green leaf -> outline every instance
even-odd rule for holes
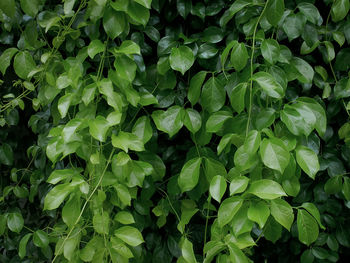
[[[91,41],[88,47],[87,52],[90,58],[92,59],[94,58],[96,54],[101,53],[105,50],[105,45],[98,39]]]
[[[223,84],[218,78],[212,77],[208,80],[207,80],[203,87],[201,97],[201,104],[204,109],[211,113],[215,112],[221,109],[225,103],[226,97],[226,92],[224,88]]]
[[[335,194],[339,193],[342,189],[342,175],[337,175],[328,179],[324,186],[324,189],[327,194]]]
[[[128,226],[124,226],[120,228],[119,227],[116,231],[115,229],[114,235],[121,239],[122,240],[127,244],[134,247],[139,245],[144,242],[143,238],[139,230],[134,227]]]
[[[180,174],[178,178],[178,184],[182,192],[184,192],[192,190],[197,184],[199,179],[201,162],[202,160],[201,158],[197,157],[186,162],[182,169]]]
[[[116,70],[117,75],[122,79],[127,81],[131,83],[134,79],[136,75],[136,71],[137,67],[135,63],[132,59],[127,56],[123,54],[121,54],[117,56],[114,62],[114,66]]]
[[[50,191],[45,197],[44,202],[44,210],[52,210],[58,208],[60,205],[64,200],[71,192],[74,188],[68,184],[63,184],[56,186],[52,189]]]
[[[230,262],[241,263],[248,263],[249,261],[249,260],[240,248],[239,248],[231,242],[229,242],[229,248],[230,256],[229,254]],[[224,261],[227,262],[229,261]]]
[[[24,220],[21,213],[15,212],[13,213],[9,213],[7,219],[7,225],[9,229],[13,232],[20,233],[24,225]]]
[[[302,209],[298,209],[297,220],[297,224],[299,240],[304,244],[308,246],[314,242],[317,238],[319,233],[319,229],[316,220],[306,211]]]
[[[276,111],[272,108],[265,108],[260,111],[256,117],[255,122],[255,127],[259,130],[263,130],[261,129],[267,128],[272,125],[275,119],[275,113]]]
[[[263,199],[271,200],[282,196],[286,196],[286,194],[281,186],[281,185],[274,181],[269,179],[263,179],[252,182],[252,183],[248,190],[248,192],[257,196]]]
[[[251,130],[247,135],[244,144],[244,148],[247,153],[251,155],[255,154],[258,150],[260,145],[261,139],[261,137],[260,132],[259,132],[255,130]]]
[[[266,166],[270,168],[278,171],[282,174],[289,163],[290,155],[283,142],[283,141],[277,138],[271,138],[269,139],[264,139],[261,144],[260,147],[260,154],[263,162]]]
[[[68,202],[67,201],[63,207],[62,212],[62,218],[66,225],[70,227],[74,226],[79,216],[81,210],[80,209],[80,195],[76,194],[75,195],[71,197],[71,198]]]
[[[321,25],[323,20],[318,10],[313,4],[305,2],[301,2],[303,3],[299,3],[298,6],[297,6],[301,13],[303,13],[307,20],[314,24]]]
[[[126,132],[121,131],[116,135],[112,134],[112,145],[117,148],[124,150],[127,153],[129,149],[135,151],[144,151],[144,144],[141,139],[134,134]]]
[[[218,223],[220,227],[222,227],[229,223],[233,218],[240,208],[242,206],[243,202],[239,197],[229,197],[231,198],[226,198],[221,204],[218,211]]]
[[[187,129],[194,134],[195,133],[201,128],[202,122],[201,116],[196,110],[188,108],[185,111],[183,122]]]
[[[296,13],[298,14],[291,13],[284,19],[282,27],[284,31],[288,37],[289,42],[299,37],[301,34],[303,32],[306,20],[302,13]]]
[[[44,248],[48,246],[49,244],[49,238],[47,233],[42,230],[38,230],[34,232],[33,237],[33,242],[37,247]]]
[[[266,17],[269,23],[274,26],[277,26],[283,15],[285,6],[284,4],[284,0],[269,0],[265,11]]]
[[[12,148],[9,144],[5,143],[0,146],[0,163],[5,165],[10,166],[12,165],[14,160],[14,156]]]
[[[337,22],[343,20],[346,16],[349,11],[350,7],[350,4],[349,0],[335,0],[332,5],[331,10],[332,21]]]
[[[234,69],[238,72],[242,70],[246,65],[248,61],[249,56],[246,48],[244,43],[240,43],[236,42],[235,43],[232,48],[231,53],[230,61]]]
[[[196,259],[194,254],[193,247],[192,243],[186,238],[184,238],[180,245],[182,254],[182,258],[183,257],[185,262],[188,263],[197,263]]]
[[[347,77],[336,82],[335,86],[334,87],[334,94],[336,97],[336,99],[345,98],[350,97],[350,81]]]
[[[258,202],[251,202],[251,203],[248,209],[247,215],[250,220],[255,222],[258,223],[259,227],[262,229],[264,226],[270,214],[270,210],[266,202],[264,201],[260,201]]]
[[[278,223],[279,223],[283,226],[289,231],[294,220],[294,216],[292,207],[289,204],[289,203],[283,200],[284,199],[277,199],[271,200],[271,214]]]
[[[18,254],[21,259],[23,259],[26,255],[26,247],[28,242],[30,238],[33,234],[31,233],[29,233],[22,237],[22,238],[19,244]]]
[[[262,89],[267,93],[267,95],[273,98],[281,99],[284,95],[284,90],[282,86],[276,81],[272,75],[266,72],[258,72],[253,75],[252,79],[257,82]]]
[[[277,61],[279,57],[280,53],[280,49],[279,45],[277,41],[273,39],[264,39],[261,45],[261,49],[262,55],[266,61],[267,60],[270,64],[275,64]]]
[[[220,18],[220,26],[223,27],[232,19],[235,14],[247,6],[251,4],[251,1],[247,0],[236,0],[230,7],[229,9],[225,11],[224,15]]]
[[[231,180],[229,188],[230,192],[230,195],[235,195],[233,194],[241,193],[245,191],[247,187],[250,179],[245,176],[238,176],[236,177],[235,177]]]
[[[169,58],[170,65],[172,69],[181,72],[183,76],[185,72],[190,69],[194,62],[194,56],[193,52],[189,47],[185,46],[181,46],[177,48],[172,48]]]
[[[315,179],[315,174],[319,171],[320,167],[320,165],[316,153],[310,149],[304,146],[298,146],[296,149],[296,159],[298,164],[302,169],[310,178]]]
[[[219,175],[217,175],[213,177],[210,183],[209,192],[213,199],[220,203],[223,196],[226,190],[227,186],[226,180],[223,176]]]
[[[111,8],[107,8],[103,16],[103,27],[108,36],[113,40],[114,39],[121,34],[122,34],[125,29],[126,25],[126,22],[125,17],[123,12],[118,12]]]
[[[147,24],[150,16],[150,11],[145,7],[133,1],[130,1],[126,13],[127,11],[127,14],[131,19],[130,23],[136,24],[140,24],[144,26]],[[139,0],[141,1],[143,0]],[[148,0],[144,0],[146,1]]]
[[[133,218],[132,214],[126,211],[121,211],[117,213],[114,219],[115,220],[123,224],[128,225],[126,224],[131,224],[135,223],[134,216]]]
[[[186,18],[189,13],[190,12],[192,7],[192,3],[191,1],[181,0],[177,0],[176,3],[177,10],[180,15],[184,18]]]
[[[307,202],[305,203],[304,203],[300,206],[302,207],[306,210],[315,218],[319,225],[321,229],[326,229],[322,223],[321,222],[320,214],[319,211],[316,206],[312,203]]]
[[[254,154],[252,155],[247,152],[244,146],[245,145],[241,145],[237,150],[234,155],[234,162],[237,167],[240,171],[244,171],[249,169],[256,165],[258,160],[257,155],[258,154]]]
[[[28,74],[37,67],[34,60],[30,53],[26,51],[19,51],[16,55],[14,59],[14,69],[16,73],[20,78],[24,79],[28,79]]]
[[[205,71],[200,71],[191,78],[190,85],[189,87],[187,96],[189,101],[191,102],[192,106],[196,104],[198,102],[200,95],[202,86],[204,82],[207,72]]]
[[[13,18],[15,14],[16,8],[15,0],[3,0],[1,1],[0,2],[0,8],[5,14],[11,18]]]
[[[0,70],[3,75],[5,75],[6,71],[6,70],[10,65],[12,57],[18,52],[18,49],[13,47],[7,49],[1,54],[0,59]]]
[[[122,53],[126,55],[131,55],[136,54],[141,55],[140,46],[133,41],[129,40],[124,40],[120,46],[120,47],[114,49],[114,53]]]
[[[27,14],[32,17],[35,17],[39,10],[40,1],[38,0],[20,0],[20,4],[23,11]]]
[[[297,57],[293,57],[290,63],[291,66],[295,69],[298,74],[298,80],[303,83],[312,83],[312,82],[314,75],[314,71],[310,64],[306,62],[306,61],[302,59]]]
[[[117,192],[119,198],[122,203],[127,206],[130,206],[131,202],[131,198],[129,190],[125,186],[121,184],[116,184],[118,185],[114,186]]]
[[[240,83],[233,88],[230,94],[230,102],[233,109],[239,114],[244,110],[245,106],[245,95],[247,90],[248,84],[246,83]]]
[[[136,135],[144,144],[148,142],[152,137],[153,132],[149,117],[145,116],[141,116],[143,117],[138,118],[134,125],[132,129],[132,133]]]
[[[168,133],[171,138],[173,136],[182,128],[183,124],[183,117],[184,113],[183,109],[179,106],[172,106],[166,111],[154,111],[152,114],[152,118],[158,130]]]
[[[104,234],[108,235],[109,231],[109,222],[110,220],[108,212],[104,211],[102,213],[98,213],[93,216],[93,226],[95,231],[100,234]]]
[[[70,106],[73,99],[73,94],[71,93],[69,93],[61,97],[60,98],[58,101],[58,110],[62,118],[65,118],[68,112]]]
[[[94,119],[89,121],[89,132],[92,137],[100,141],[101,142],[105,142],[106,140],[107,132],[111,125],[110,124],[105,118],[101,116],[98,116]]]
[[[215,133],[219,131],[227,120],[230,119],[234,118],[233,117],[232,113],[227,111],[220,111],[213,113],[208,119],[206,123],[206,131],[211,133]]]
[[[151,7],[152,0],[134,0],[134,1],[147,8],[150,9]]]

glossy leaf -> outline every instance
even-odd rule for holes
[[[178,182],[179,186],[182,191],[183,192],[192,190],[197,184],[199,179],[201,162],[203,160],[200,158],[194,158],[185,163],[178,178]]]

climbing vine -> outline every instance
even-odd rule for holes
[[[181,263],[208,262],[337,262],[349,256],[350,238],[350,181],[348,172],[350,160],[350,79],[350,33],[349,0],[237,0],[233,1],[209,0],[0,0],[0,262],[176,262]]]

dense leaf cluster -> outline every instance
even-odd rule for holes
[[[348,174],[350,159],[350,47],[350,0],[200,0],[0,0],[0,262],[174,262],[183,263],[206,262],[303,262],[337,262],[349,256],[350,238],[350,180]]]

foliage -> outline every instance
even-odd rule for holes
[[[347,170],[350,162],[349,81],[350,33],[349,0],[237,0],[233,1],[213,0],[192,1],[188,0],[0,0],[0,70],[2,75],[0,85],[0,181],[0,262],[244,262],[335,262],[349,255],[350,239],[350,181]]]

